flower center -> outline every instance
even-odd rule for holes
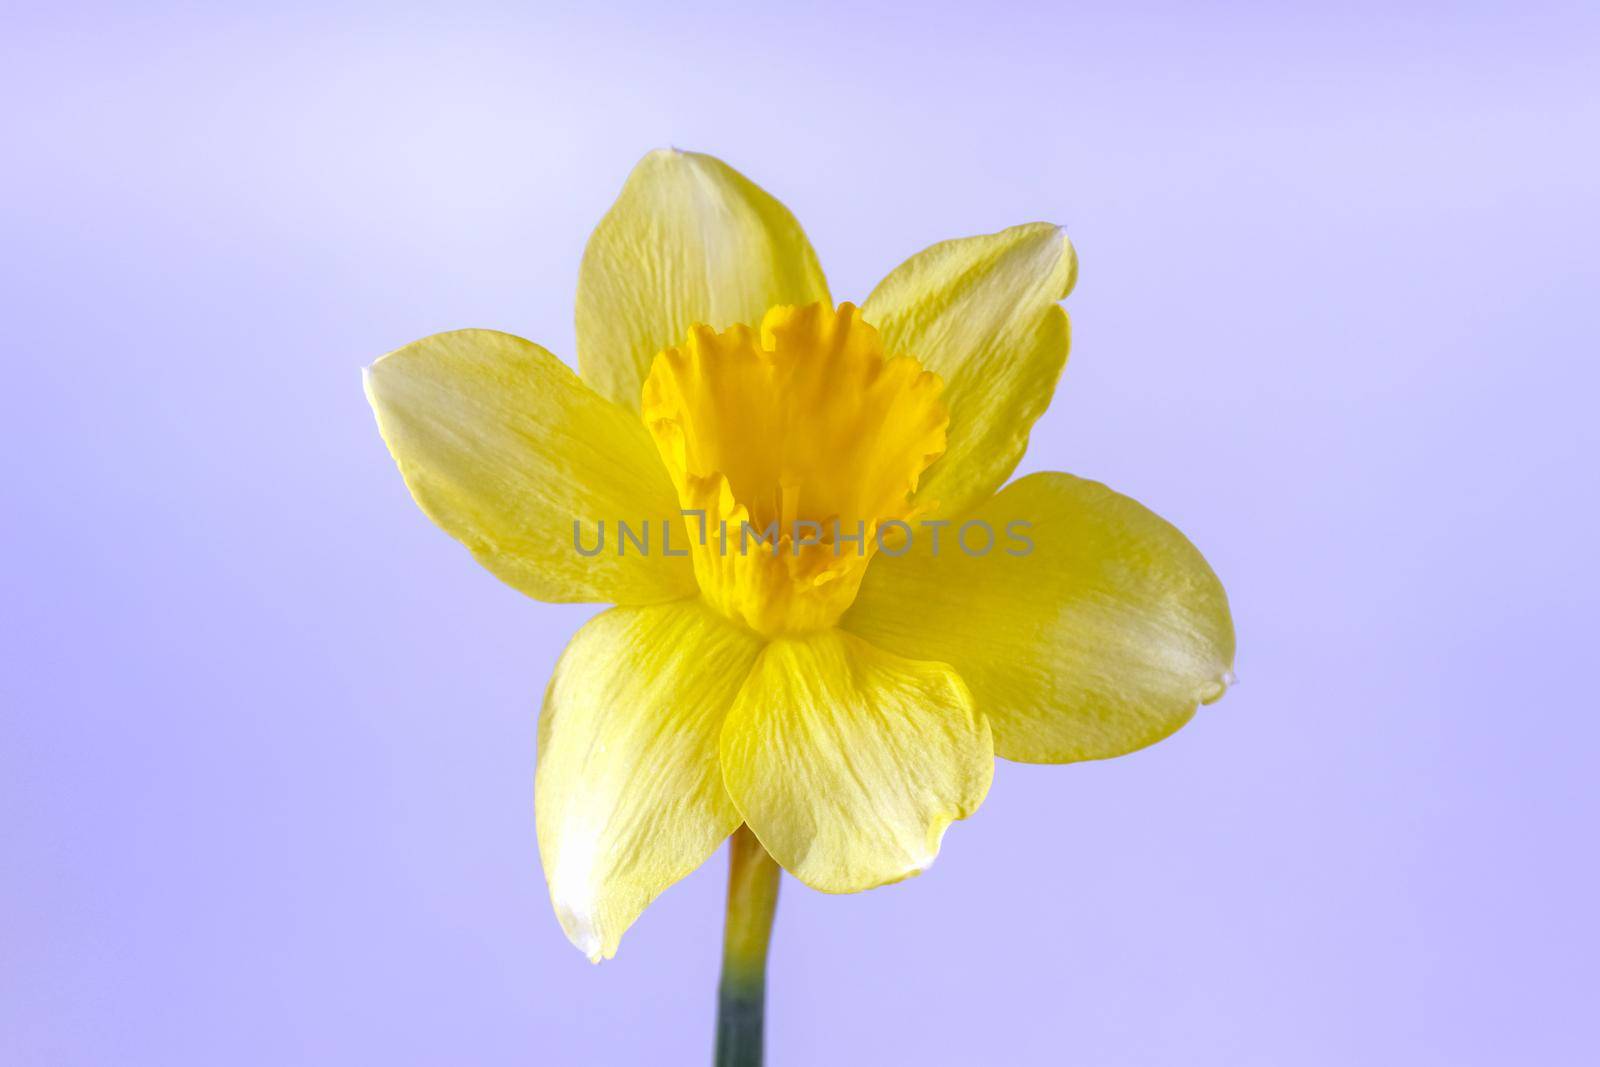
[[[948,414],[939,397],[943,382],[910,357],[886,355],[879,335],[849,303],[838,306],[775,307],[766,313],[758,331],[740,324],[719,333],[705,326],[693,326],[684,345],[659,352],[643,389],[642,414],[677,489],[686,520],[695,570],[704,598],[716,608],[765,635],[821,629],[831,625],[853,601],[869,561],[881,542],[894,545],[894,526],[914,516],[912,497],[922,473],[944,450]]]

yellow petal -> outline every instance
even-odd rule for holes
[[[462,330],[430,336],[382,357],[365,372],[366,391],[383,435],[416,502],[440,527],[466,545],[485,567],[512,586],[540,600],[645,603],[681,597],[696,589],[689,560],[661,552],[662,521],[673,523],[674,552],[688,545],[674,490],[648,434],[636,416],[599,397],[548,351],[520,338],[489,330]],[[652,527],[649,554],[619,542],[617,523]],[[595,550],[602,522],[607,539],[596,556],[583,554]],[[575,542],[574,524],[580,525],[582,552]]]
[[[721,160],[695,153],[661,149],[646,156],[633,170],[618,199],[593,233],[581,263],[576,310],[579,366],[584,379],[616,403],[637,411],[643,382],[657,352],[684,341],[691,326],[702,323],[720,331],[736,324],[757,325],[768,308],[780,304],[802,305],[831,299],[817,258],[794,216],[780,203]]]
[[[1013,471],[1026,449],[1030,428],[1047,407],[1068,354],[1070,333],[1067,315],[1057,303],[1068,295],[1076,279],[1076,256],[1063,230],[1053,225],[1038,223],[1015,227],[996,234],[942,242],[909,259],[882,280],[861,308],[864,318],[880,330],[889,351],[912,356],[945,380],[944,398],[950,413],[947,452],[927,473],[918,499],[937,503],[939,513],[959,516],[988,497]]]
[[[1097,483],[1058,473],[1040,473],[1018,480],[969,516],[966,540],[975,553],[985,544],[984,526],[994,532],[994,545],[984,556],[962,550],[960,523],[944,530],[937,554],[922,531],[900,559],[879,553],[843,626],[892,651],[942,659],[958,669],[992,728],[997,755],[1025,762],[1054,763],[1117,756],[1160,740],[1185,725],[1199,705],[1223,695],[1234,655],[1234,633],[1224,590],[1202,555],[1178,530],[1136,502]]]
[[[782,638],[767,646],[728,717],[720,746],[725,782],[747,823],[773,858],[808,885],[827,892],[855,892],[918,874],[934,861],[946,826],[978,809],[994,773],[991,736],[960,678],[945,664],[912,661],[884,652],[847,633],[825,631],[802,638]]]
[[[698,867],[740,823],[740,816],[724,788],[718,762],[718,737],[725,715],[761,649],[759,639],[719,618],[692,599],[669,604],[609,610],[587,623],[563,653],[547,692],[539,730],[536,807],[540,853],[556,914],[570,941],[593,960],[612,957],[624,932],[660,892]]]

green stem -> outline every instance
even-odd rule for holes
[[[730,839],[730,862],[722,972],[719,995],[715,1067],[760,1067],[763,1060],[763,1040],[766,960],[777,899],[781,870],[746,826],[741,826]]]

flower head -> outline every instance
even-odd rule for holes
[[[920,873],[935,859],[946,827],[976,810],[990,786],[994,757],[1049,763],[1118,756],[1168,736],[1224,690],[1233,658],[1233,630],[1223,590],[1203,558],[1178,531],[1131,499],[1069,474],[1034,474],[1005,486],[1066,362],[1070,329],[1060,303],[1075,281],[1076,255],[1060,228],[1040,223],[932,246],[892,271],[860,306],[834,304],[806,236],[784,207],[731,168],[707,156],[665,150],[644,158],[592,238],[579,276],[577,375],[538,345],[501,333],[473,329],[428,337],[377,360],[365,380],[383,434],[419,506],[505,582],[541,600],[618,603],[582,627],[556,666],[541,715],[536,794],[539,844],[553,903],[568,937],[593,960],[613,955],[621,935],[658,893],[697,867],[742,823],[788,871],[818,890],[850,893]]]

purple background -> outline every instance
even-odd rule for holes
[[[1067,768],[1000,766],[990,798],[924,878],[861,896],[827,897],[786,882],[773,952],[770,1040],[773,1064],[1572,1064],[1597,1062],[1596,1007],[1596,397],[1600,21],[1586,4],[1340,4],[1320,13],[1245,2],[967,10],[974,5],[679,8],[641,0],[618,6],[501,4],[8,5],[0,52],[5,383],[0,388],[0,954],[0,1063],[24,1065],[616,1064],[708,1062],[724,868],[721,857],[659,900],[600,969],[567,946],[549,909],[535,848],[531,806],[537,702],[556,654],[593,608],[539,606],[495,582],[414,508],[375,431],[357,369],[383,351],[442,328],[496,326],[573,353],[572,296],[584,240],[643,151],[669,143],[720,154],[785,200],[805,223],[843,300],[931,241],[1040,218],[1067,223],[1081,255],[1073,358],[1022,470],[1060,468],[1104,480],[1169,516],[1202,547],[1231,591],[1243,684],[1171,741],[1123,760]]]

